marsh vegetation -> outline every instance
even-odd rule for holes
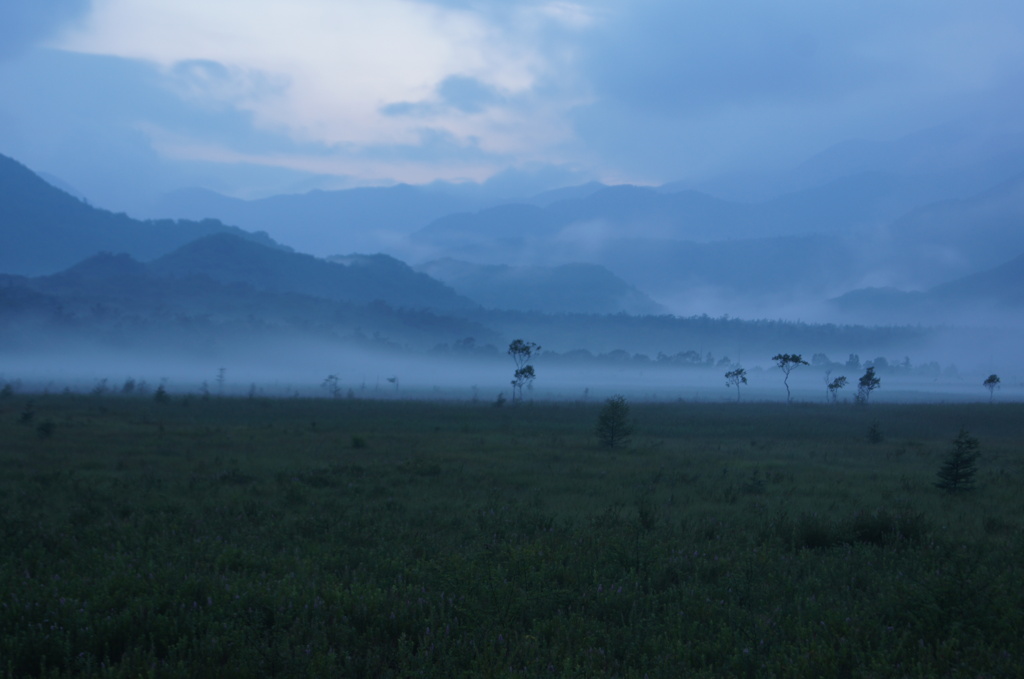
[[[0,553],[0,677],[502,676],[1015,676],[1024,661],[1024,573],[1022,404],[837,406],[800,403],[631,403],[632,439],[614,449],[600,444],[593,428],[603,404],[538,402],[496,409],[486,402],[167,397],[110,394],[9,396],[0,400]],[[945,493],[933,484],[962,424],[979,443],[973,493]],[[885,433],[880,443],[867,440],[872,428]]]

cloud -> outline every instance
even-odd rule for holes
[[[77,18],[89,8],[90,0],[4,0],[0,5],[0,59],[8,58],[16,55],[44,39],[67,22]]]
[[[442,81],[437,89],[437,93],[446,104],[464,113],[478,113],[484,110],[488,105],[499,105],[503,99],[496,90],[485,83],[475,78],[460,76],[451,76]]]
[[[561,91],[553,98],[550,88],[538,102],[537,91],[558,74],[558,66],[537,49],[536,30],[524,19],[499,26],[471,8],[401,0],[288,0],[221,0],[215,4],[202,0],[97,0],[89,20],[54,43],[62,49],[159,63],[171,86],[198,105],[233,107],[249,113],[255,126],[289,135],[295,142],[322,144],[344,150],[384,146],[417,146],[440,134],[458,144],[501,155],[515,148],[521,156],[542,155],[572,131],[558,119],[579,97]],[[557,3],[520,11],[536,22],[580,24],[570,4]]]
[[[168,191],[187,186],[203,186],[240,195],[277,181],[277,191],[297,179],[292,172],[269,173],[270,165],[251,166],[215,164],[207,161],[183,162],[180,155],[171,160],[163,151],[171,130],[177,135],[172,141],[193,146],[219,144],[257,155],[324,153],[317,145],[299,145],[286,137],[259,130],[253,127],[249,114],[229,106],[198,106],[171,86],[155,65],[137,61],[49,50],[32,50],[15,59],[0,63],[0,91],[18,96],[0,97],[0,152],[14,157],[34,169],[50,172],[71,184],[96,205],[127,211],[151,193]]]
[[[1024,4],[998,0],[967,5],[949,0],[921,3],[895,3],[873,0],[856,3],[825,3],[809,0],[769,3],[752,0],[720,3],[643,1],[610,4],[608,19],[581,37],[580,68],[596,103],[577,114],[577,133],[606,161],[631,173],[683,176],[724,169],[743,162],[793,160],[850,137],[890,138],[987,108],[1005,107],[1015,95],[1008,85],[1024,63]]]
[[[588,74],[601,97],[675,115],[728,106],[760,105],[773,102],[808,103],[891,90],[895,84],[946,90],[970,86],[1024,55],[1024,6],[1006,2],[984,2],[969,6],[949,0],[930,2],[926,12],[919,5],[875,0],[845,4],[798,0],[783,3],[737,0],[727,8],[700,2],[675,3],[643,1],[619,9],[588,41]]]
[[[326,175],[359,177],[367,184],[385,184],[399,176],[402,181],[414,184],[425,184],[436,180],[483,182],[502,169],[503,164],[498,160],[479,154],[474,158],[444,150],[445,139],[438,139],[413,148],[385,148],[371,147],[344,154],[332,153],[319,149],[275,149],[239,150],[239,145],[232,146],[216,140],[197,140],[157,126],[147,126],[144,130],[154,148],[166,159],[233,165],[240,164],[285,169],[312,175]]]
[[[398,117],[407,116],[423,119],[429,119],[453,111],[464,114],[481,114],[485,109],[506,103],[507,99],[502,94],[478,79],[462,76],[451,76],[440,82],[430,100],[418,102],[401,102],[389,104],[381,108],[381,114]]]
[[[849,138],[888,139],[980,112],[1002,122],[1021,119],[1020,83],[1024,82],[1024,5],[1017,0],[829,3],[812,0],[710,2],[706,0],[374,0],[0,0],[0,53],[20,49],[26,66],[24,47],[44,39],[61,53],[100,60],[111,75],[90,69],[88,84],[53,69],[35,77],[56,78],[52,90],[96,88],[125,101],[119,108],[92,102],[89,115],[149,140],[165,159],[219,165],[225,173],[240,164],[332,169],[366,179],[484,178],[507,167],[568,166],[601,180],[655,183],[739,171],[781,168]],[[0,101],[5,124],[36,129],[22,104]],[[19,98],[43,103],[33,89],[51,89],[26,77]],[[75,100],[55,94],[66,117],[85,118]],[[131,80],[107,82],[124,74],[113,62],[138,65]],[[60,129],[55,102],[45,114]],[[137,89],[139,98],[119,93]]]

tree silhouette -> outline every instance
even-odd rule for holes
[[[993,400],[994,396],[994,391],[999,385],[1001,381],[997,374],[992,374],[987,378],[986,378],[983,384],[990,392],[990,404]]]
[[[875,374],[875,370],[874,366],[870,366],[866,370],[865,374],[859,379],[858,387],[857,402],[863,404],[867,404],[871,392],[880,387],[880,379]]]
[[[833,403],[837,403],[837,395],[838,391],[846,386],[848,379],[844,376],[839,376],[827,384],[827,388]]]
[[[973,481],[977,471],[976,461],[979,456],[979,442],[962,427],[953,442],[954,447],[938,472],[939,481],[935,482],[935,486],[949,493],[957,493],[973,489]]]
[[[536,376],[533,366],[528,363],[535,352],[542,348],[533,342],[526,342],[521,339],[517,339],[510,343],[507,353],[513,358],[516,368],[512,382],[513,392],[513,403],[523,401],[522,388],[532,383]]]
[[[337,375],[329,374],[323,381],[321,385],[330,395],[333,398],[339,398],[341,394],[340,380]]]
[[[633,430],[633,426],[628,420],[630,409],[625,397],[619,394],[607,399],[599,415],[595,432],[601,443],[608,447],[614,447],[628,439]]]
[[[789,375],[794,369],[802,365],[808,365],[808,362],[804,360],[800,354],[777,354],[771,358],[784,373],[784,383],[787,393],[787,402],[791,402],[791,394],[788,382]]]
[[[745,369],[740,367],[725,373],[726,383],[727,387],[735,386],[737,390],[737,402],[740,402],[740,385],[748,382]]]

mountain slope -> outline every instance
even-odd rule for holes
[[[934,287],[930,293],[942,300],[962,300],[972,303],[982,303],[997,304],[1024,310],[1024,253],[999,266],[946,283]]]
[[[833,307],[841,312],[846,319],[872,323],[921,323],[958,325],[968,323],[1002,325],[1021,318],[1024,311],[1024,254],[996,267],[940,284],[922,292],[909,292],[890,287],[857,289],[830,301]]]
[[[984,124],[974,129],[959,124],[950,124],[919,131],[903,137],[887,141],[856,139],[843,142],[814,155],[780,178],[793,184],[807,186],[865,172],[887,172],[897,176],[927,182],[936,192],[931,202],[942,197],[965,197],[979,193],[989,187],[1003,182],[1024,171],[1024,135],[1017,133],[992,135]]]
[[[476,305],[469,300],[461,297],[448,287],[388,256],[353,256],[342,261],[327,261],[308,255],[271,248],[228,234],[218,234],[196,240],[152,262],[149,269],[160,275],[184,277],[200,275],[225,283],[246,283],[258,290],[297,293],[326,299],[362,303],[380,300],[394,307],[443,310],[469,309]]]
[[[127,256],[101,253],[61,272],[41,277],[0,276],[0,347],[29,354],[54,350],[66,360],[62,348],[86,349],[89,355],[114,351],[149,356],[151,360],[182,353],[208,359],[251,351],[257,346],[274,352],[253,356],[253,361],[281,360],[280,355],[290,355],[295,360],[315,360],[310,356],[295,355],[297,346],[318,345],[319,358],[329,365],[347,352],[337,352],[339,340],[351,348],[393,349],[406,346],[424,350],[460,337],[473,336],[487,342],[499,341],[494,332],[472,320],[374,304],[360,304],[289,292],[262,290],[246,283],[217,281],[205,275],[168,275],[153,264],[141,263]]]
[[[470,214],[448,215],[429,224],[412,235],[417,244],[439,248],[485,244],[488,240],[506,244],[529,238],[581,239],[628,237],[707,242],[730,239],[763,238],[824,233],[843,234],[854,228],[876,226],[928,201],[930,195],[926,187],[879,172],[854,175],[759,203],[747,203],[724,200],[696,191],[623,185],[607,187],[589,186],[575,192],[564,192],[565,198],[535,205],[502,205]]]
[[[199,237],[217,233],[230,233],[267,244],[273,244],[265,235],[247,233],[214,220],[204,220],[200,222],[166,220],[143,222],[95,208],[56,188],[13,159],[0,155],[0,272],[30,275],[50,273],[64,269],[89,256],[101,251],[124,252],[143,260],[154,258]]]
[[[972,198],[942,201],[914,211],[890,225],[885,234],[885,244],[889,249],[888,267],[903,274],[893,282],[898,285],[936,285],[951,279],[989,268],[1005,259],[1007,253],[1024,252],[1024,173]]]
[[[369,187],[332,191],[316,190],[301,194],[284,194],[256,200],[242,200],[199,189],[184,190],[169,194],[150,209],[151,214],[194,219],[211,217],[255,231],[265,231],[274,238],[299,250],[321,256],[340,251],[379,251],[387,244],[447,214],[480,208],[484,204],[480,197],[463,192],[402,184],[389,187]]]
[[[432,261],[420,266],[420,270],[453,287],[457,292],[473,299],[488,308],[552,313],[627,314],[664,314],[666,310],[641,291],[630,285],[600,265],[588,264],[569,264],[552,267],[513,267],[502,265],[479,265],[448,259]]]
[[[647,353],[637,365],[649,364],[656,355],[697,349],[699,355],[767,357],[780,346],[802,346],[831,354],[912,352],[928,334],[923,329],[820,326],[776,321],[744,321],[729,318],[543,313],[475,309],[445,315],[372,304],[339,302],[297,293],[259,290],[248,284],[220,282],[205,275],[170,276],[124,255],[102,254],[57,274],[35,278],[0,276],[0,348],[8,358],[28,357],[71,374],[95,374],[102,355],[105,375],[132,374],[125,361],[131,357],[142,359],[146,375],[180,375],[189,364],[201,364],[204,380],[227,363],[261,371],[272,366],[299,366],[319,379],[340,366],[347,378],[395,368],[394,357],[404,352],[428,379],[437,374],[437,359],[454,354],[493,358],[501,368],[484,379],[507,385],[504,347],[514,337],[524,337],[543,343],[546,350],[584,356],[610,352],[627,357],[636,352]],[[368,369],[365,349],[387,352],[391,357]]]

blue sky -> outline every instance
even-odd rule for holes
[[[328,186],[487,179],[510,168],[542,173],[552,181],[695,182],[729,172],[774,171],[848,138],[891,139],[939,124],[965,120],[997,130],[1020,125],[1024,100],[1024,4],[1016,0],[929,0],[834,2],[803,0],[713,2],[698,0],[491,1],[447,0],[3,0],[0,17],[0,151],[42,171],[58,175],[100,204],[127,204],[130,197],[195,185],[244,196]]]

